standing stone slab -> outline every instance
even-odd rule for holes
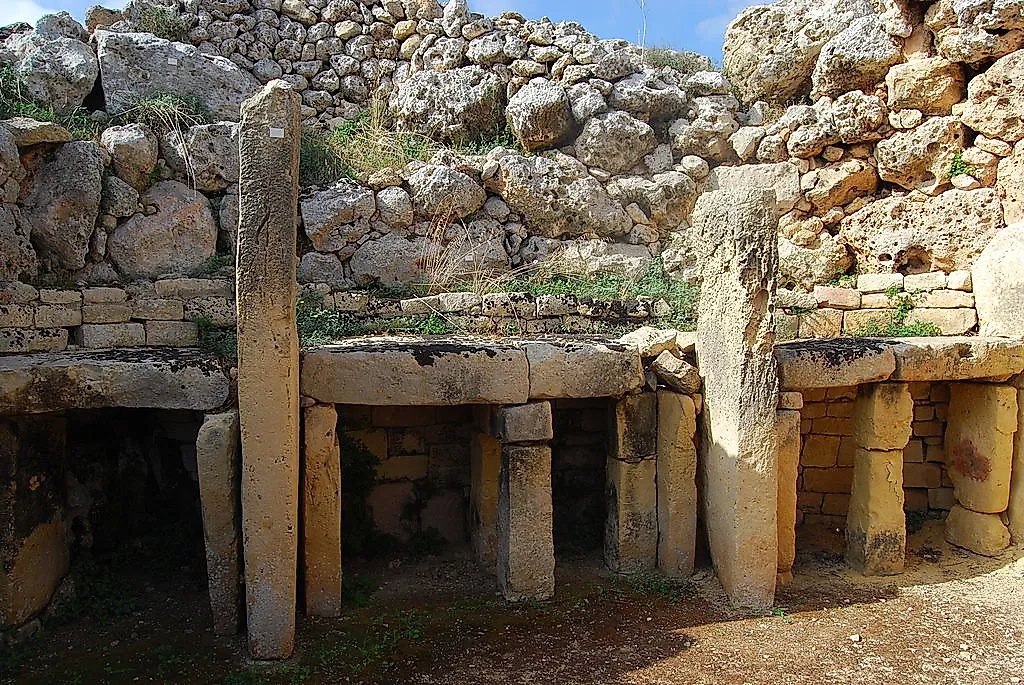
[[[1014,451],[1011,478],[1010,498],[1007,513],[1009,531],[1014,545],[1020,546],[1024,545],[1024,377],[1019,377],[1016,381],[1017,385],[1018,419],[1018,428],[1014,438]]]
[[[900,383],[879,383],[859,387],[852,411],[853,435],[857,448],[854,458],[854,469],[846,531],[846,559],[851,566],[866,575],[888,575],[902,572],[905,564],[906,533],[903,484],[903,450],[909,442],[913,417],[913,401],[908,385]]]
[[[698,199],[693,218],[703,276],[697,330],[696,353],[704,378],[705,403],[701,462],[704,511],[712,557],[718,575],[733,605],[769,608],[773,604],[777,566],[777,477],[775,424],[779,385],[774,355],[774,330],[771,312],[774,306],[778,257],[774,192],[754,189],[707,192]]]
[[[947,472],[954,487],[954,495],[960,505],[978,513],[998,514],[1006,510],[1009,503],[1011,470],[1014,446],[1014,434],[1017,429],[1017,390],[1009,386],[975,383],[951,383],[945,446]]]
[[[798,410],[778,410],[776,414],[776,426],[778,453],[778,512],[777,516],[778,544],[777,578],[778,582],[787,582],[792,579],[792,569],[796,554],[797,488],[801,445],[801,416]]]
[[[474,430],[470,443],[471,466],[470,504],[471,508],[471,541],[476,557],[481,564],[493,564],[497,558],[497,524],[499,477],[501,466],[501,444],[494,438],[479,430]]]
[[[497,565],[499,585],[504,598],[511,601],[544,600],[554,595],[554,559],[551,475],[551,449],[546,446],[505,445],[502,449],[498,502],[498,544]]]
[[[670,576],[687,577],[693,573],[696,539],[697,500],[696,477],[696,408],[692,397],[660,389],[657,394],[658,412],[657,464],[656,469],[657,492],[658,568]]]
[[[197,466],[202,508],[209,592],[215,633],[219,635],[234,635],[242,623],[241,607],[240,562],[241,523],[239,485],[241,468],[239,449],[239,415],[237,409],[224,413],[207,415],[198,433],[196,443]]]
[[[317,405],[304,408],[304,453],[302,486],[305,598],[307,616],[328,617],[340,617],[342,606],[342,569],[341,546],[342,503],[341,488],[341,455],[337,432],[338,418],[334,405]]]
[[[295,275],[300,123],[300,99],[284,81],[272,81],[243,105],[240,132],[240,216],[237,253],[238,389],[243,455],[242,503],[249,647],[253,659],[286,659],[294,648],[298,523],[299,445],[298,371],[299,345],[294,316],[297,289]]]
[[[658,441],[658,397],[654,392],[624,396],[611,407],[611,423],[610,442],[606,467],[606,521],[604,541],[604,555],[607,566],[613,571],[629,574],[639,573],[653,569],[657,561],[658,535],[658,506],[656,476]]]

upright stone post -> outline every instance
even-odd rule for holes
[[[239,484],[241,467],[238,447],[239,437],[239,414],[236,410],[224,413],[207,415],[197,435],[196,446],[197,465],[205,543],[209,594],[214,622],[214,632],[219,635],[234,635],[241,625],[240,547],[241,537],[240,493]]]
[[[241,106],[240,141],[239,223],[236,266],[237,281],[238,385],[243,464],[242,491],[243,537],[250,655],[257,659],[284,659],[294,648],[298,522],[299,450],[299,345],[295,322],[299,142],[301,133],[300,98],[285,82],[275,79]]]
[[[1015,434],[1011,475],[1010,494],[1007,512],[1008,526],[1012,543],[1017,546],[1024,546],[1024,377],[1017,377],[1016,382],[1017,388],[1018,428]]]
[[[853,437],[856,445],[854,468],[846,530],[846,558],[851,567],[867,575],[889,575],[902,573],[905,562],[906,534],[903,482],[903,451],[910,439],[913,416],[913,401],[908,386],[902,383],[879,383],[860,386],[853,408]]]
[[[658,568],[672,577],[689,577],[693,572],[696,541],[697,503],[696,472],[697,458],[695,441],[696,431],[696,407],[692,397],[667,390],[658,390],[657,395],[657,454],[656,471],[657,493]]]
[[[551,470],[551,449],[547,443],[553,437],[551,406],[549,402],[534,402],[529,404],[499,408],[495,420],[496,435],[502,446],[498,499],[497,542],[497,568],[499,585],[504,597],[510,601],[543,600],[554,595],[554,560]]]
[[[774,192],[750,187],[708,192],[699,197],[693,216],[703,275],[697,326],[696,352],[704,382],[703,435],[700,464],[702,472],[704,514],[712,558],[719,577],[733,605],[766,608],[773,604],[777,565],[777,495],[776,412],[779,384],[774,356],[774,327],[771,313],[774,308],[778,257]]]
[[[342,520],[341,455],[337,431],[338,415],[334,405],[315,404],[304,409],[304,452],[302,484],[305,601],[306,615],[320,617],[339,617],[342,609],[342,585],[341,526]]]
[[[622,397],[613,405],[610,438],[611,442],[606,462],[606,521],[604,541],[604,556],[606,564],[612,571],[627,574],[634,574],[652,570],[657,562],[658,536],[658,495],[656,477],[658,461],[658,399],[655,393],[646,392]]]
[[[471,512],[471,543],[478,561],[483,564],[495,564],[497,557],[497,525],[498,485],[502,459],[502,446],[491,434],[492,411],[490,407],[477,407],[475,413],[476,424],[471,439],[470,450],[471,462],[470,508]]]
[[[797,491],[799,464],[801,448],[801,415],[799,410],[779,409],[776,414],[778,457],[778,511],[777,518],[778,544],[777,583],[788,583],[792,578],[792,570],[796,554]]]

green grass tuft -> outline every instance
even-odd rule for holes
[[[152,33],[158,37],[177,42],[189,43],[189,27],[186,22],[182,20],[178,14],[165,8],[145,3],[139,3],[136,7],[136,15],[132,22],[133,29],[140,32]]]
[[[199,347],[203,350],[214,354],[227,363],[237,363],[238,344],[236,328],[232,326],[223,326],[216,323],[208,316],[200,316],[192,319],[198,326]]]
[[[69,111],[57,111],[52,105],[33,101],[19,75],[12,65],[2,65],[0,69],[0,119],[6,119],[20,116],[42,121],[55,123],[67,129],[75,140],[91,140],[98,139],[101,129],[100,125],[92,119],[84,108],[76,108]]]
[[[941,329],[929,322],[918,321],[908,324],[906,320],[911,311],[915,308],[915,298],[921,293],[901,294],[899,286],[891,286],[885,293],[893,310],[885,315],[871,319],[850,333],[854,337],[933,337],[942,335]]]

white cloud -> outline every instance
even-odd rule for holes
[[[45,7],[32,0],[4,0],[4,6],[0,11],[0,25],[6,25],[18,22],[25,22],[34,25],[39,18],[45,14],[54,13],[56,10]]]
[[[696,24],[696,33],[704,39],[719,42],[723,41],[728,24],[746,7],[759,4],[770,4],[768,0],[761,2],[750,2],[742,0],[728,0],[721,13],[705,18]]]

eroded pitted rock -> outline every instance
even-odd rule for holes
[[[321,252],[336,252],[357,241],[370,230],[369,220],[374,216],[376,209],[375,197],[372,191],[356,182],[345,179],[300,201],[300,209],[305,232],[312,242],[315,249]]]
[[[17,280],[24,277],[30,278],[36,275],[38,266],[36,254],[29,239],[29,232],[21,218],[20,211],[16,206],[5,204],[0,204],[0,280]]]
[[[967,106],[961,119],[966,125],[990,138],[995,138],[1011,142],[1024,139],[1024,50],[1019,50],[996,61],[988,70],[972,79],[968,86]]]
[[[886,76],[889,107],[896,110],[907,109],[916,109],[927,115],[949,115],[952,106],[963,98],[966,81],[963,66],[939,57],[932,57],[895,65],[891,68]]]
[[[981,333],[985,335],[995,335],[1024,338],[1024,223],[1019,223],[1007,227],[998,233],[986,247],[975,263],[973,281]]]
[[[1007,0],[1003,2],[992,2],[986,1],[957,3],[952,0],[940,0],[929,7],[924,18],[925,24],[934,35],[936,47],[940,55],[953,62],[964,62],[973,65],[1008,54],[1024,45],[1024,24],[1021,20],[1020,0]]]
[[[442,223],[453,220],[464,218],[482,207],[486,199],[486,191],[468,175],[446,166],[432,165],[424,165],[409,176],[408,183],[414,209],[421,216],[429,220],[436,220]]]
[[[119,177],[136,189],[141,191],[148,186],[151,173],[157,164],[159,153],[158,140],[149,127],[140,123],[134,123],[121,126],[113,126],[106,129],[101,136],[101,144],[111,155],[114,169]]]
[[[949,184],[949,174],[954,161],[964,151],[965,129],[956,117],[932,117],[913,130],[897,133],[877,144],[876,153],[879,175],[884,180],[896,183],[909,190],[917,189],[929,194],[934,194]]]
[[[238,181],[238,157],[237,124],[230,121],[193,126],[184,131],[172,130],[163,136],[161,142],[161,154],[178,179],[194,185],[199,190],[207,192],[221,191]]]
[[[740,128],[737,118],[740,103],[731,95],[716,95],[694,98],[688,118],[676,120],[669,129],[669,136],[673,152],[680,156],[695,155],[720,162],[731,161],[735,153],[728,139]]]
[[[677,85],[668,82],[656,71],[647,69],[627,77],[617,82],[611,92],[610,103],[615,109],[623,110],[647,120],[670,120],[683,115],[686,105],[686,93]],[[719,93],[704,92],[703,95]]]
[[[653,129],[647,124],[622,111],[614,111],[593,117],[585,125],[576,142],[576,153],[580,161],[589,166],[602,168],[611,173],[623,173],[635,167],[644,157],[652,152],[656,145],[656,137]]]
[[[499,130],[503,122],[504,86],[499,77],[476,66],[472,66],[442,72],[422,71],[413,74],[395,90],[390,99],[390,108],[400,129],[417,132],[443,142],[460,142],[471,141]]]
[[[812,94],[819,96],[823,95],[836,96],[849,91],[869,89],[884,78],[889,67],[896,63],[901,57],[901,44],[888,34],[879,15],[871,14],[854,20],[844,29],[824,45],[818,58],[812,76]]]
[[[542,78],[533,80],[522,88],[510,99],[506,115],[513,133],[527,151],[553,146],[570,136],[575,125],[569,98],[564,87]]]

